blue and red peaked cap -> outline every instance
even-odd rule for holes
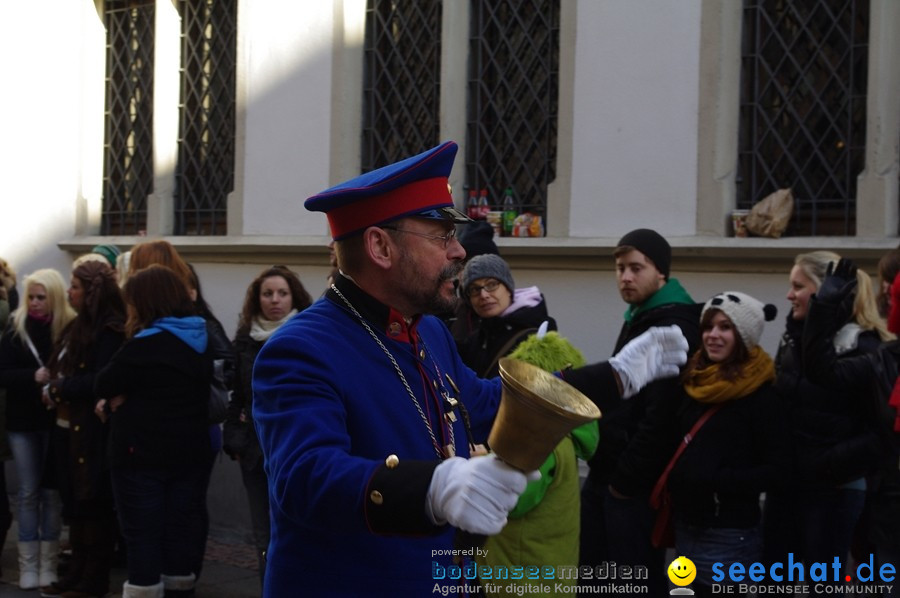
[[[454,141],[448,141],[425,152],[398,162],[361,175],[309,197],[304,204],[306,210],[324,212],[328,219],[333,239],[339,240],[370,227],[407,217],[417,217],[444,220],[456,223],[466,223],[472,220],[455,208],[449,190],[448,179],[458,147]]]

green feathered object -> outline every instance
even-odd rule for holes
[[[560,371],[570,367],[577,368],[585,365],[586,361],[580,350],[573,346],[570,342],[555,331],[550,331],[540,338],[538,333],[530,335],[516,347],[509,357],[521,360],[550,372]]]
[[[584,366],[586,361],[582,353],[567,340],[556,332],[545,332],[546,322],[538,332],[529,336],[516,347],[509,357],[517,359],[551,372]],[[510,513],[510,519],[521,518],[542,501],[553,479],[557,464],[555,455],[551,453],[539,469],[542,475],[540,480],[528,484],[525,492],[521,495],[516,507]],[[591,421],[576,428],[569,433],[576,457],[588,460],[596,450],[599,440],[599,432],[597,422]],[[573,491],[577,493],[577,485]]]

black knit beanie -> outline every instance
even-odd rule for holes
[[[459,237],[459,241],[465,250],[467,260],[480,255],[489,254],[499,255],[499,251],[497,246],[493,239],[494,235],[494,230],[492,225],[485,221],[476,221],[462,227]]]
[[[629,246],[634,248],[642,253],[653,262],[659,272],[668,280],[670,271],[671,261],[671,248],[668,242],[658,233],[650,229],[636,229],[623,236],[618,243],[617,247]]]

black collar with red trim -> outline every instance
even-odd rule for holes
[[[338,273],[335,279],[334,284],[366,321],[370,323],[374,328],[382,331],[388,338],[401,342],[411,343],[411,336],[416,335],[416,329],[422,315],[416,315],[408,325],[402,314],[395,309],[382,303],[361,289],[357,284],[342,273]],[[329,287],[325,295],[327,299],[342,307],[347,307],[343,300]]]

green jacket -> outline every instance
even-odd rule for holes
[[[501,533],[488,538],[484,547],[486,554],[476,557],[479,566],[490,566],[494,572],[499,567],[535,566],[542,567],[578,566],[579,557],[580,505],[579,476],[577,458],[587,459],[593,454],[599,439],[597,421],[576,428],[559,443],[540,469],[542,478],[529,484]],[[528,596],[558,596],[553,590],[558,580],[495,580],[482,578],[483,586],[498,587],[499,592],[487,592],[488,596],[520,596],[511,585],[543,585],[551,591],[544,593],[528,591]],[[575,584],[563,584],[567,587]]]

